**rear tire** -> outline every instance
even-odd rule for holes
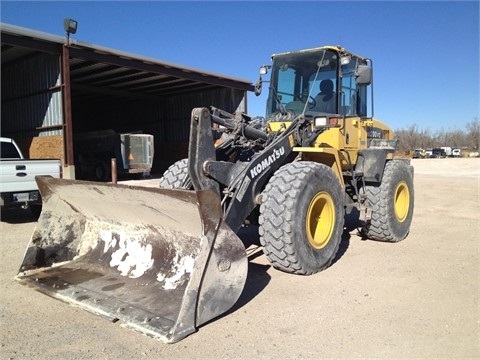
[[[188,171],[188,159],[183,159],[176,162],[169,167],[164,173],[159,183],[159,188],[172,189],[183,189],[192,190],[193,186],[190,179]]]
[[[275,268],[286,272],[305,275],[316,273],[328,267],[333,260],[338,250],[343,231],[344,219],[344,192],[338,179],[330,167],[317,163],[304,161],[289,163],[280,168],[270,180],[262,194],[263,201],[260,207],[259,230],[261,243],[265,254]]]
[[[94,167],[93,172],[94,181],[102,182],[106,182],[110,180],[111,176],[111,172],[110,168],[105,162],[101,161],[102,162],[97,162]]]
[[[413,216],[414,204],[414,195],[413,176],[408,163],[402,160],[390,160],[385,166],[383,178],[381,183],[376,185],[367,185],[366,190],[368,205],[372,208],[371,220],[366,223],[362,229],[362,234],[368,238],[374,240],[388,242],[398,242],[404,239],[408,235]]]

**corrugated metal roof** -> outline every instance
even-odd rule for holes
[[[226,87],[253,92],[251,81],[170,63],[156,59],[120,51],[71,39],[70,44],[70,70],[72,95],[79,101],[87,101],[94,96],[96,100],[108,102],[109,97],[117,101],[121,99],[156,98],[160,96],[171,96],[215,88]],[[66,38],[7,24],[0,23],[1,37],[1,62],[2,70],[11,64],[28,57],[38,56],[42,52],[61,54]]]

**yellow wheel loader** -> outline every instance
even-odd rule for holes
[[[338,250],[344,228],[344,215],[355,210],[363,224],[361,230],[364,237],[380,241],[396,242],[405,238],[409,232],[414,206],[413,168],[407,160],[393,159],[397,143],[389,127],[373,118],[372,62],[335,45],[311,49],[272,55],[272,65],[260,67],[261,75],[255,86],[256,95],[260,94],[263,83],[262,75],[271,72],[265,122],[242,114],[232,114],[216,108],[196,108],[192,110],[188,158],[174,163],[163,175],[158,189],[38,177],[37,181],[44,203],[37,227],[28,246],[16,280],[49,295],[106,317],[123,325],[167,342],[175,342],[194,332],[197,327],[226,312],[239,298],[247,277],[247,259],[244,245],[236,234],[245,223],[258,223],[261,245],[273,267],[289,273],[308,275],[321,271],[330,265]]]

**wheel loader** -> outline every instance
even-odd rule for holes
[[[275,269],[299,275],[311,275],[328,267],[337,254],[344,230],[345,215],[353,212],[361,222],[362,237],[379,241],[396,242],[403,240],[409,232],[414,205],[413,168],[407,160],[394,158],[397,142],[390,128],[373,117],[372,61],[337,46],[323,47],[273,55],[271,65],[260,67],[260,76],[255,85],[255,93],[260,95],[264,83],[269,85],[265,121],[243,114],[231,114],[221,109],[202,107],[192,109],[188,156],[169,167],[160,180],[160,189],[38,177],[37,182],[43,198],[43,209],[15,280],[46,294],[105,317],[168,343],[176,342],[196,331],[199,326],[223,314],[236,303],[245,285],[248,265],[245,246],[238,236],[239,230],[248,224],[257,224],[263,251]],[[261,78],[271,72],[269,82]]]

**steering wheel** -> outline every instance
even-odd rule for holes
[[[308,96],[307,99],[304,99],[302,96],[301,98],[303,102],[307,102],[308,104],[308,109],[312,109],[316,107],[316,102],[313,96]],[[307,101],[304,101],[305,100]]]

